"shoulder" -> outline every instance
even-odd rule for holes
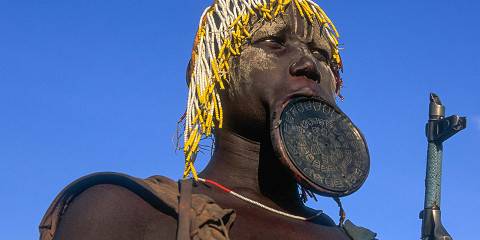
[[[91,187],[80,194],[71,202],[65,212],[61,217],[55,237],[57,239],[132,239],[143,238],[147,236],[157,236],[157,239],[174,239],[176,232],[176,219],[165,213],[164,209],[160,209],[155,207],[137,194],[126,188],[118,185],[106,184],[99,184]]]
[[[97,173],[82,178],[67,186],[59,195],[52,204],[44,218],[40,227],[42,240],[59,239],[133,239],[151,236],[160,239],[174,239],[176,232],[176,198],[178,194],[178,189],[175,182],[167,178],[158,176],[144,180],[117,173]]]

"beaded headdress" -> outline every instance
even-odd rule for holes
[[[189,87],[187,109],[184,118],[185,123],[184,134],[184,145],[185,161],[184,178],[191,173],[195,179],[198,179],[194,164],[201,139],[210,136],[215,127],[222,128],[223,118],[223,111],[218,91],[225,88],[225,84],[228,80],[230,67],[229,60],[234,56],[240,55],[244,43],[251,37],[253,25],[258,21],[271,21],[285,12],[289,5],[294,4],[293,8],[310,23],[317,22],[321,27],[331,46],[334,66],[332,69],[336,78],[338,95],[341,84],[339,73],[342,67],[342,62],[339,54],[338,39],[339,35],[334,25],[322,9],[311,0],[216,0],[211,6],[205,9],[202,15],[194,42],[189,72]]]

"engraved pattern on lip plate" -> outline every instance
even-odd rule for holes
[[[298,170],[309,180],[322,188],[344,195],[350,194],[361,186],[367,177],[369,170],[369,156],[367,147],[362,136],[357,128],[353,124],[347,116],[329,105],[321,101],[312,99],[303,98],[301,99],[295,99],[288,103],[281,115],[280,132],[281,138],[290,159]]]

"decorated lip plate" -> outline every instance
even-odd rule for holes
[[[298,182],[304,187],[316,193],[324,196],[339,197],[348,195],[358,190],[365,181],[368,175],[370,166],[370,159],[367,145],[363,136],[360,131],[342,111],[322,100],[312,98],[300,97],[291,100],[282,106],[280,114],[274,114],[271,133],[272,141],[276,153],[282,161],[293,173]]]

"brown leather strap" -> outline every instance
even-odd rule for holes
[[[179,199],[178,214],[177,240],[190,240],[190,224],[191,218],[190,214],[192,195],[192,181],[188,179],[184,179],[179,181],[180,193]]]

